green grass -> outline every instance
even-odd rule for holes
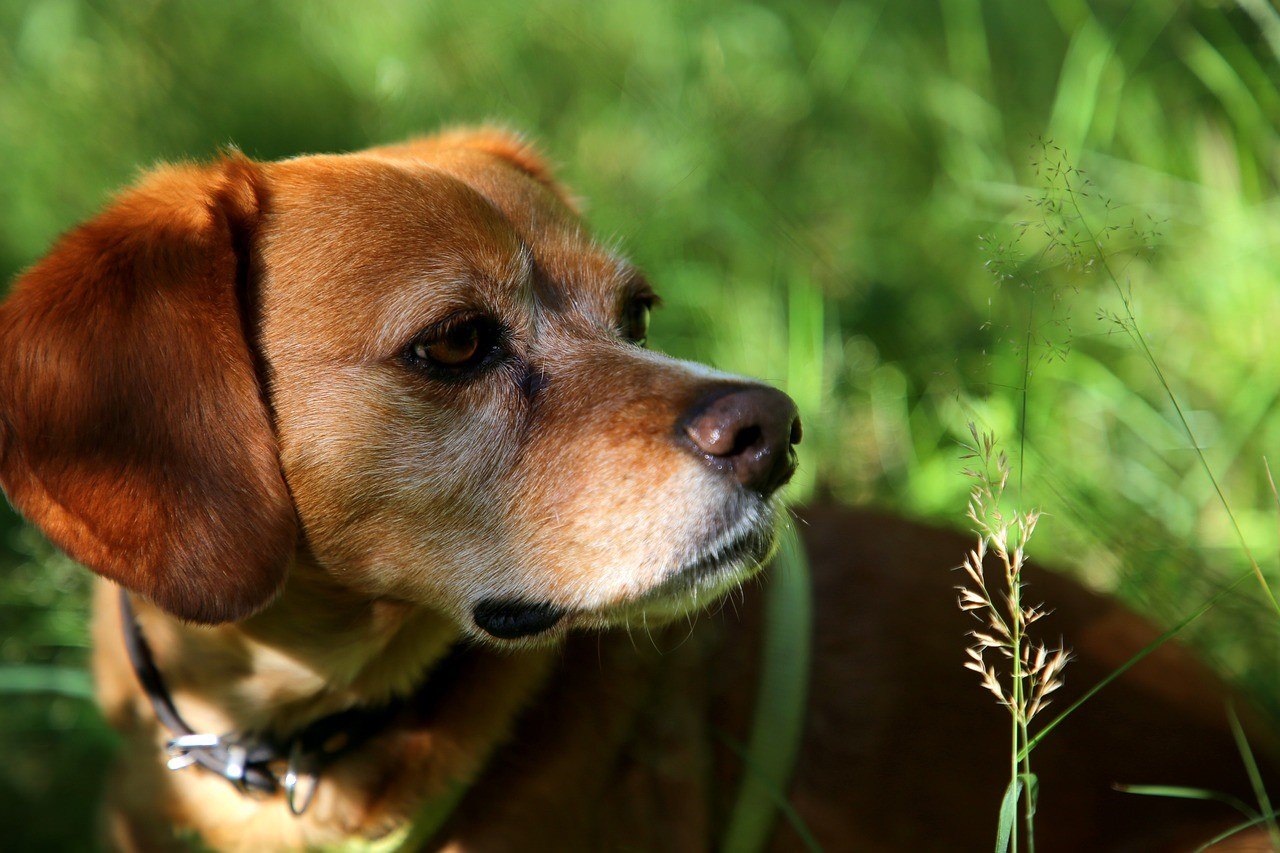
[[[1251,567],[1198,457],[1215,473],[1264,576],[1277,588],[1280,536],[1262,457],[1280,447],[1280,374],[1275,321],[1280,314],[1278,17],[1264,4],[997,0],[734,4],[701,0],[587,5],[563,0],[456,2],[142,4],[120,0],[18,2],[0,5],[0,267],[7,280],[144,166],[162,159],[211,156],[229,142],[260,158],[359,147],[458,122],[495,118],[535,135],[589,205],[590,222],[644,265],[667,302],[654,321],[654,346],[785,384],[805,415],[802,488],[848,502],[873,502],[959,526],[967,492],[957,445],[971,419],[1024,452],[1024,504],[1045,510],[1035,552],[1168,626]],[[1121,273],[1143,333],[1200,444],[1197,453],[1143,353],[1097,313],[1122,309],[1108,283],[1061,267],[1046,272],[1060,303],[1045,336],[1070,349],[1065,359],[1034,360],[1024,420],[1021,400],[1028,322],[1034,290],[992,281],[978,235],[1011,235],[1035,192],[1034,139],[1052,138],[1127,212],[1151,215],[1161,234],[1154,251],[1134,254]],[[78,847],[92,821],[92,797],[112,742],[86,703],[66,696],[20,694],[0,705],[0,818],[19,847]],[[84,667],[87,577],[4,516],[0,527],[0,664]],[[1184,634],[1264,707],[1280,716],[1280,630],[1255,581],[1224,597]]]

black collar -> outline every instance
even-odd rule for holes
[[[412,707],[418,711],[434,704],[457,675],[462,649],[456,646],[432,672],[423,687],[412,694],[378,706],[356,707],[325,716],[286,737],[265,733],[204,734],[194,731],[179,715],[136,618],[128,592],[121,590],[119,599],[124,642],[134,672],[157,717],[170,735],[168,769],[179,770],[194,763],[228,780],[241,791],[274,794],[283,787],[291,810],[300,815],[308,806],[320,774],[335,760],[367,742]],[[300,782],[309,777],[309,786]]]

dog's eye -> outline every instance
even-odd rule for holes
[[[621,330],[623,337],[643,348],[647,343],[653,297],[648,298],[638,298],[631,301],[626,308],[622,319]]]
[[[492,361],[499,348],[501,329],[488,318],[472,318],[459,322],[454,322],[442,328],[426,331],[410,344],[407,355],[409,360],[448,375],[456,375],[483,367]]]
[[[444,332],[439,338],[429,341],[420,341],[415,344],[415,355],[424,360],[429,360],[442,365],[453,367],[461,366],[472,360],[479,350],[481,335],[477,322],[466,322]]]

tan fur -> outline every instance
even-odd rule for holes
[[[683,566],[740,533],[770,530],[776,502],[752,499],[675,439],[679,418],[703,392],[730,377],[640,349],[619,337],[619,317],[649,286],[633,267],[586,236],[570,196],[527,143],[497,130],[461,131],[356,154],[162,169],[68,237],[21,279],[0,312],[1,479],[13,503],[79,560],[134,592],[140,622],[181,713],[197,731],[292,731],[341,708],[376,705],[432,684],[439,660],[460,641],[471,642],[443,698],[408,706],[386,731],[326,770],[313,807],[296,819],[278,798],[248,797],[202,769],[164,770],[162,731],[123,654],[114,586],[104,582],[96,603],[95,668],[103,710],[128,739],[109,804],[109,831],[117,846],[149,851],[173,843],[172,826],[194,831],[217,849],[288,849],[384,835],[453,783],[472,786],[437,842],[448,850],[713,849],[742,769],[726,742],[747,738],[759,646],[759,594],[733,599],[742,619],[678,620],[739,584],[758,567],[743,559],[691,589],[664,587]],[[949,568],[962,557],[964,542],[895,520],[817,514],[805,531],[814,550],[819,596],[813,695],[791,800],[833,849],[960,849],[987,838],[999,793],[1000,716],[961,669],[964,624],[951,602]],[[1182,818],[1159,803],[1113,804],[1112,766],[1160,781],[1242,789],[1239,772],[1218,773],[1231,745],[1218,709],[1226,688],[1170,648],[1135,670],[1081,716],[1125,722],[1059,759],[1047,751],[1042,780],[1048,851],[1099,839],[1143,849],[1223,824],[1213,808]],[[442,384],[407,366],[403,354],[416,335],[459,311],[482,311],[506,325],[513,357],[479,382]],[[1088,662],[1075,671],[1105,672],[1152,637],[1150,626],[1068,584],[1060,583],[1061,628]],[[493,644],[471,618],[476,603],[494,597],[549,602],[568,615],[536,643]],[[1170,762],[1135,734],[1149,723],[1167,743],[1195,742]],[[949,827],[934,837],[916,825],[919,798]],[[940,688],[927,702],[901,687],[928,672]],[[1115,761],[1090,768],[1073,762],[1088,747]],[[798,837],[781,825],[774,843],[791,850]],[[1141,775],[1189,771],[1174,781]],[[900,544],[876,550],[896,530]]]
[[[575,217],[536,181],[483,153],[455,153],[428,167],[415,159],[389,162],[384,155],[310,158],[268,166],[272,198],[257,257],[263,292],[263,350],[268,363],[283,467],[315,558],[349,585],[374,593],[431,602],[465,623],[468,605],[483,595],[521,594],[577,609],[580,623],[649,589],[687,552],[725,488],[703,465],[669,439],[678,415],[711,376],[620,343],[612,332],[624,293],[637,274],[586,238]],[[440,390],[427,387],[395,360],[415,331],[476,302],[513,321],[529,370],[547,372],[548,387],[531,402],[515,386]]]

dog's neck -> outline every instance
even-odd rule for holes
[[[156,652],[157,662],[189,724],[198,731],[272,731],[285,734],[321,717],[352,706],[378,704],[413,691],[457,640],[457,631],[445,618],[422,607],[357,593],[333,578],[304,554],[296,560],[282,594],[266,610],[242,623],[210,628],[183,624],[146,605],[139,609],[139,622]]]
[[[296,565],[280,598],[260,614],[240,624],[206,627],[185,624],[135,597],[135,615],[181,717],[197,732],[214,734],[260,732],[288,737],[321,718],[357,705],[374,705],[412,693],[404,718],[324,770],[316,802],[300,820],[290,816],[279,798],[255,800],[198,767],[167,775],[177,815],[215,847],[243,845],[243,838],[260,839],[262,848],[334,843],[350,835],[375,835],[411,819],[424,802],[430,802],[469,782],[482,770],[493,751],[505,743],[522,712],[553,675],[556,649],[534,648],[508,653],[473,646],[456,656],[457,629],[444,618],[426,609],[356,593],[310,562]],[[132,670],[99,661],[99,681],[107,714],[118,721],[144,720],[148,739],[168,739]],[[100,623],[114,634],[103,646],[124,657],[118,620]],[[430,690],[438,683],[448,691],[423,704],[417,689]],[[204,818],[230,812],[246,815],[243,821],[228,822]]]

